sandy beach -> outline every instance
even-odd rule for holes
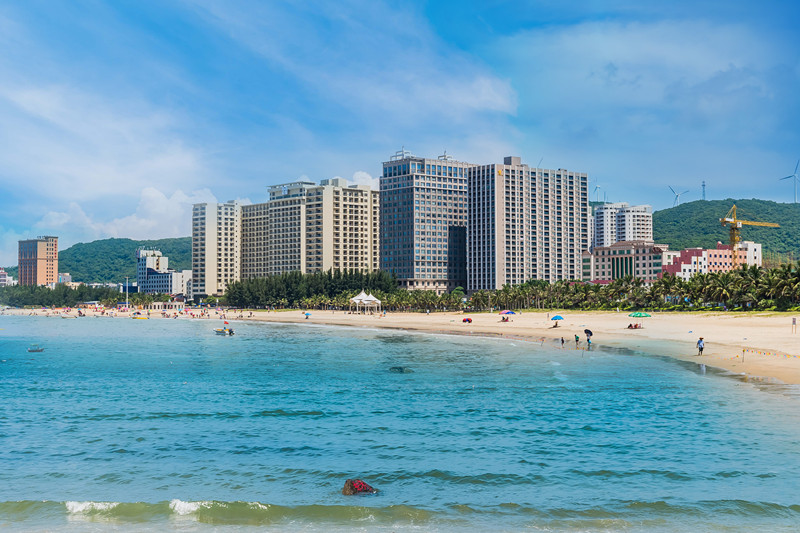
[[[382,328],[455,335],[478,335],[523,340],[560,348],[563,336],[565,351],[587,349],[584,329],[592,330],[592,349],[613,348],[628,349],[701,363],[760,380],[767,378],[789,384],[800,384],[800,333],[793,331],[792,322],[796,315],[788,313],[653,313],[650,318],[635,319],[622,312],[578,312],[553,310],[517,313],[504,323],[498,314],[441,312],[425,313],[350,314],[345,311],[328,311],[310,310],[310,316],[299,310],[245,312],[227,312],[227,318],[233,325],[239,320],[290,323],[305,323],[368,328]],[[697,355],[696,343],[699,337],[704,337],[705,347],[702,357]],[[6,309],[4,314],[29,315],[32,310]],[[550,318],[556,315],[564,316],[557,329]],[[637,319],[644,325],[641,329],[627,329]],[[220,323],[220,317],[212,310],[209,322]],[[49,312],[54,319],[65,312]],[[151,318],[158,319],[162,314],[152,311]],[[130,313],[118,312],[117,317],[126,318]],[[580,342],[576,349],[575,335],[580,335]],[[465,317],[472,318],[471,324],[462,322]],[[89,310],[87,318],[98,315]],[[75,316],[77,311],[72,309],[68,314]],[[183,314],[182,319],[191,318]]]

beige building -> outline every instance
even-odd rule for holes
[[[192,272],[191,293],[193,297],[212,296],[223,295],[228,284],[241,279],[242,207],[238,202],[230,201],[225,203],[203,203],[194,205],[192,213]]]
[[[19,285],[34,286],[46,285],[54,287],[58,280],[58,237],[52,236],[43,236],[35,239],[23,240],[19,241],[19,253],[18,257],[19,273]]]
[[[606,283],[629,275],[649,283],[658,279],[661,275],[665,254],[669,254],[668,245],[656,244],[651,241],[619,241],[609,246],[603,247],[595,247],[591,253],[584,251],[582,280],[587,281]]]
[[[483,289],[500,289],[504,284],[517,285],[531,279],[542,279],[552,282],[563,279],[580,279],[582,274],[581,252],[589,247],[589,212],[586,174],[563,170],[533,168],[521,163],[520,157],[505,157],[504,163],[474,166],[468,169],[467,290],[471,292]]]
[[[309,273],[324,271],[352,269],[364,272],[378,270],[379,248],[379,193],[364,185],[349,185],[341,177],[315,183],[303,181],[269,187],[269,198],[267,202],[242,207],[242,278],[254,278],[294,271]]]
[[[323,180],[318,187],[310,188],[307,193],[305,223],[305,272],[310,273],[331,270],[342,270],[349,269],[365,272],[371,272],[379,269],[379,193],[364,185],[347,186],[346,180],[338,178]]]
[[[242,205],[242,220],[241,275],[242,279],[266,277],[269,273],[267,259],[269,238],[269,203],[264,203]]]

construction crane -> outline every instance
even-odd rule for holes
[[[767,222],[759,222],[743,220],[737,218],[737,206],[734,204],[724,218],[720,219],[722,226],[729,226],[732,266],[734,270],[738,267],[738,249],[741,238],[740,232],[743,225],[779,228],[779,224]]]

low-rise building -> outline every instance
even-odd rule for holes
[[[136,253],[137,261],[137,284],[139,292],[147,294],[158,294],[185,295],[189,293],[188,285],[192,276],[192,270],[177,271],[168,268],[168,258],[163,256],[160,251],[139,249]]]
[[[582,272],[583,280],[601,283],[605,283],[628,276],[632,276],[648,282],[654,281],[661,276],[664,253],[668,251],[668,245],[656,244],[651,241],[620,241],[609,246],[597,247],[590,253],[585,251],[582,257]]]
[[[716,248],[712,249],[694,248],[687,249],[677,252],[665,259],[663,267],[663,271],[674,275],[688,281],[693,275],[703,273],[725,272],[733,270],[733,264],[730,245],[723,244],[718,242]],[[761,244],[750,241],[744,241],[739,244],[738,252],[739,264],[753,266],[761,266],[762,262]]]
[[[13,281],[13,277],[12,279],[3,268],[0,268],[0,287],[4,287],[9,286],[11,285],[11,281]]]

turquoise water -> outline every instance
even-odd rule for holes
[[[212,321],[42,318],[1,316],[0,323],[0,524],[8,531],[209,531],[213,530],[500,531],[796,531],[800,525],[800,401],[791,388],[759,388],[701,368],[660,357],[598,350],[590,353],[519,341],[427,335],[333,327],[233,323],[235,337],[214,336]],[[382,491],[374,496],[343,497],[339,492],[347,477],[360,477]],[[43,353],[26,353],[31,342],[46,347]],[[398,365],[414,372],[389,372]]]

